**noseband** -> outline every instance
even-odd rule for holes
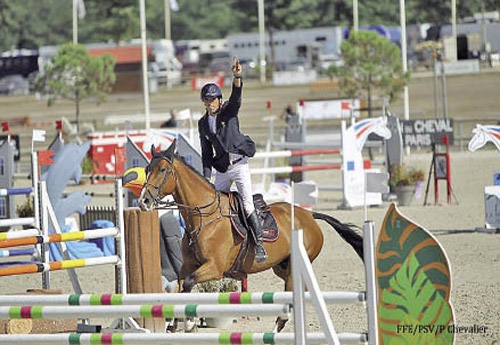
[[[155,157],[156,159],[163,160],[167,161],[169,163],[169,167],[165,174],[165,175],[160,185],[157,186],[148,182],[149,179],[146,179],[145,187],[146,185],[156,190],[156,195],[152,194],[149,188],[147,190],[148,195],[153,201],[153,205],[155,208],[161,204],[169,204],[169,203],[161,201],[165,196],[161,196],[161,192],[171,174],[175,177],[173,173],[173,160],[169,160],[165,155],[160,157]],[[152,170],[152,166],[154,159],[150,163],[146,168],[147,175]],[[160,162],[158,162],[153,165],[156,165]]]

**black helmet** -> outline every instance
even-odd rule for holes
[[[202,88],[200,93],[200,97],[202,101],[205,99],[221,98],[222,96],[222,91],[220,87],[217,84],[213,83],[206,83]]]

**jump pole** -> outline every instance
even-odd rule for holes
[[[28,188],[4,188],[0,189],[0,196],[23,195],[28,195],[32,193],[33,191],[34,190],[30,187],[26,187]]]
[[[237,305],[198,305],[194,304],[182,305],[160,305],[129,305],[107,306],[22,306],[0,307],[0,319],[43,319],[66,318],[100,318],[104,317],[117,318],[131,317],[136,318],[173,318],[196,317],[259,316],[271,316],[278,315],[287,318],[292,306],[288,304]]]
[[[25,229],[27,230],[10,232],[0,233],[0,241],[3,241],[23,238],[35,236],[39,234],[39,230],[37,229]],[[29,224],[33,223],[34,218],[32,216],[31,218],[27,218],[9,219],[0,220],[0,226],[4,226],[4,224],[9,225],[22,225],[26,223],[24,222],[18,222],[20,223],[15,222],[17,220],[21,220],[26,221],[30,220],[32,221],[27,224]],[[5,223],[2,221],[13,221],[13,222],[5,222]]]
[[[72,241],[93,239],[105,237],[116,236],[119,232],[117,228],[104,228],[102,229],[89,230],[70,232],[58,234],[50,234],[47,236],[40,235],[28,237],[24,237],[13,239],[8,239],[0,242],[0,248],[5,248],[17,246],[28,245],[32,245],[44,243],[51,243]]]
[[[157,293],[131,294],[85,294],[81,295],[75,294],[39,295],[0,295],[0,306],[10,306],[17,301],[21,301],[24,306],[42,305],[61,306],[72,306],[120,305],[155,304],[217,304],[221,305],[226,304],[232,305],[239,304],[289,304],[293,303],[293,292],[229,292],[226,293],[171,294]],[[321,294],[326,303],[363,303],[367,300],[364,292],[322,292]],[[304,298],[306,302],[312,301],[310,292],[304,292]]]
[[[28,274],[47,272],[59,270],[71,270],[75,268],[109,264],[117,264],[121,259],[117,256],[108,256],[104,257],[81,259],[77,259],[58,261],[54,261],[46,263],[42,262],[36,263],[31,263],[23,265],[16,265],[4,268],[0,268],[0,277],[5,276]]]
[[[325,165],[302,166],[296,166],[278,167],[260,168],[252,169],[250,174],[269,174],[288,173],[308,171],[327,170],[338,170],[342,168],[342,164],[323,164]]]
[[[93,333],[31,334],[0,335],[0,343],[30,345],[28,344],[45,345],[84,345],[117,344],[121,345],[136,344],[152,345],[177,344],[294,344],[295,338],[295,333],[255,333],[229,332],[227,333],[148,333],[143,334],[133,333]],[[339,333],[339,338],[343,344],[358,344],[363,341],[358,334],[344,333]],[[308,344],[323,344],[326,342],[324,333],[309,333],[306,339]]]
[[[331,149],[322,149],[300,150],[291,150],[273,151],[257,152],[253,158],[271,158],[286,157],[290,157],[308,155],[334,154],[341,154],[341,148],[333,148]]]

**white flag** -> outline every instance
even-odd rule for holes
[[[45,141],[46,131],[44,130],[40,130],[34,129],[33,132],[32,141],[43,142]]]
[[[86,12],[85,5],[83,0],[76,0],[77,2],[77,4],[78,18],[81,19],[85,18]]]
[[[390,174],[386,173],[366,172],[366,192],[373,193],[378,193],[385,194],[389,193],[389,189],[388,184],[389,175]]]
[[[178,0],[170,0],[170,9],[175,12],[179,11],[180,7],[179,9],[179,5],[177,1]]]

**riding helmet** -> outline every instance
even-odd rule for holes
[[[213,83],[206,83],[202,88],[200,93],[200,97],[202,101],[205,99],[221,98],[222,96],[222,91],[220,87],[217,84]]]

